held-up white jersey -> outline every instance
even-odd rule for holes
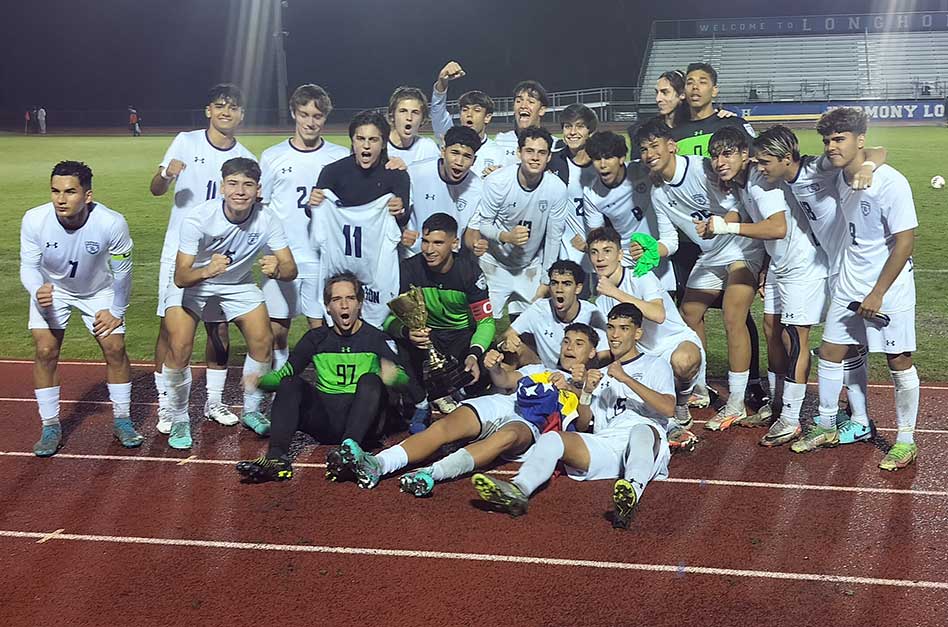
[[[527,190],[520,184],[518,176],[519,167],[504,167],[488,176],[484,181],[482,200],[476,219],[479,230],[489,242],[488,251],[484,254],[497,264],[511,270],[518,270],[529,267],[542,255],[541,263],[544,275],[557,257],[569,207],[566,187],[560,179],[550,173],[544,173],[538,186],[532,190]],[[525,246],[499,243],[499,236],[502,231],[509,231],[518,225],[527,226],[531,232]]]
[[[800,168],[795,178],[786,184],[809,223],[810,229],[828,259],[829,275],[836,275],[839,271],[845,247],[845,238],[847,223],[839,209],[839,201],[836,188],[835,178],[839,170],[833,167],[825,156],[814,157],[805,155],[801,157]]]
[[[409,166],[416,163],[439,157],[441,154],[437,144],[430,138],[421,136],[417,136],[408,148],[402,148],[397,146],[388,140],[387,152],[390,159],[396,157],[400,158]]]
[[[649,353],[662,353],[671,348],[676,347],[684,341],[690,341],[701,347],[701,341],[696,334],[683,320],[674,302],[653,273],[647,273],[640,277],[636,277],[630,268],[622,268],[622,277],[617,287],[620,291],[644,301],[662,300],[665,311],[665,321],[660,324],[643,317],[642,336],[638,343],[643,350]],[[620,302],[610,297],[600,294],[596,298],[596,307],[600,309],[604,316],[608,316],[609,311]]]
[[[511,327],[519,334],[529,333],[533,335],[542,364],[548,368],[554,368],[558,366],[560,349],[565,335],[565,328],[574,323],[584,323],[594,328],[599,336],[596,350],[609,350],[605,335],[606,323],[605,317],[593,304],[583,300],[579,300],[579,310],[574,318],[568,321],[562,321],[555,315],[550,299],[540,299],[532,304],[511,323]]]
[[[602,369],[603,376],[593,395],[592,410],[594,422],[593,434],[606,436],[619,435],[645,420],[654,423],[657,428],[667,432],[669,417],[661,415],[626,385],[608,375],[606,369]],[[657,393],[675,395],[674,375],[670,365],[664,360],[657,356],[641,353],[636,357],[621,364],[626,374]]]
[[[479,206],[482,194],[482,179],[471,169],[459,183],[449,183],[441,177],[441,159],[433,159],[408,166],[408,173],[411,181],[410,202],[412,209],[408,228],[421,233],[423,222],[435,213],[445,213],[457,219],[459,229],[458,234],[460,238]],[[421,235],[410,250],[414,254],[421,251]]]
[[[231,221],[225,213],[224,202],[222,198],[208,201],[189,211],[180,229],[179,251],[195,257],[193,267],[198,268],[209,264],[214,253],[229,257],[231,261],[224,272],[217,276],[202,281],[200,285],[222,285],[255,284],[252,272],[254,263],[265,247],[275,251],[289,247],[281,222],[272,214],[264,210],[261,204],[255,203],[247,217],[239,223]]]
[[[909,183],[902,174],[890,166],[882,165],[875,171],[872,187],[858,191],[853,190],[840,171],[836,183],[841,202],[840,207],[848,224],[845,249],[834,299],[844,304],[854,301],[861,302],[874,287],[895,243],[894,234],[916,228],[918,224],[912,192]],[[881,311],[885,313],[911,310],[915,304],[913,261],[911,256],[896,279],[885,294]]]
[[[311,236],[320,258],[319,294],[327,279],[343,271],[353,272],[364,285],[365,298],[362,313],[365,321],[380,328],[389,312],[387,303],[399,293],[399,260],[397,250],[401,237],[401,231],[394,217],[389,214],[386,204],[393,194],[386,194],[367,204],[356,206],[341,206],[336,196],[327,189],[323,203],[312,209]]]
[[[770,268],[776,280],[791,281],[818,280],[827,277],[828,263],[825,255],[813,239],[803,210],[783,185],[771,185],[762,174],[749,165],[745,186],[736,186],[734,192],[739,201],[743,222],[748,218],[755,224],[781,212],[785,214],[787,228],[785,236],[780,239],[762,241],[770,258]]]
[[[255,156],[237,141],[230,149],[223,150],[213,146],[207,138],[206,129],[178,133],[167,150],[160,164],[161,168],[166,168],[173,158],[182,161],[186,167],[178,176],[174,183],[174,200],[161,254],[161,261],[174,263],[178,248],[178,234],[180,226],[186,215],[187,210],[217,197],[222,178],[220,169],[225,161],[237,157],[244,157],[256,160]]]
[[[303,151],[293,146],[289,139],[265,150],[261,157],[261,196],[266,208],[282,223],[291,250],[302,275],[307,264],[312,265],[318,261],[308,236],[309,219],[305,211],[311,191],[315,186],[322,168],[330,163],[348,156],[349,150],[324,140],[317,149]]]
[[[74,230],[66,230],[59,221],[52,202],[28,210],[22,221],[20,238],[21,244],[20,254],[21,265],[38,269],[46,282],[54,285],[54,293],[61,292],[80,298],[90,296],[113,284],[113,276],[109,264],[111,256],[121,256],[130,253],[133,245],[126,220],[122,215],[98,203],[94,203],[85,224]]]
[[[697,263],[711,263],[722,266],[741,260],[756,260],[761,256],[763,248],[757,241],[731,235],[724,235],[705,240],[697,234],[694,220],[708,220],[713,214],[722,217],[737,206],[737,199],[732,195],[723,193],[720,189],[716,175],[710,168],[710,163],[701,157],[693,155],[682,156],[676,157],[676,170],[673,180],[651,188],[652,204],[656,212],[659,231],[659,241],[666,246],[670,257],[678,249],[678,236],[675,226],[702,250]]]
[[[626,176],[616,187],[607,187],[597,175],[592,185],[585,186],[583,207],[586,235],[593,229],[604,226],[606,217],[622,238],[624,265],[634,266],[627,247],[634,233],[644,233],[658,239],[659,235],[658,219],[651,203],[650,190],[652,186],[646,170],[638,161],[626,164]],[[675,278],[670,264],[666,258],[662,258],[658,267],[653,270],[660,280],[665,289],[674,291],[676,287]]]
[[[511,165],[519,163],[518,144],[518,137],[516,130],[510,130],[495,134],[495,141],[497,145],[503,152],[502,157],[503,161],[501,165]]]

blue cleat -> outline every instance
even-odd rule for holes
[[[246,427],[254,431],[258,436],[265,437],[269,435],[271,424],[268,418],[260,412],[253,411],[243,414],[240,418],[240,422]]]
[[[127,418],[113,420],[113,435],[119,440],[123,447],[130,448],[138,447],[144,442],[144,437],[135,430],[131,420]]]
[[[427,427],[430,421],[431,413],[430,405],[426,407],[420,407],[416,408],[411,418],[409,425],[409,432],[412,434],[422,433]]]
[[[62,445],[62,435],[60,423],[43,426],[40,440],[34,444],[33,451],[36,456],[43,457],[49,457],[55,454]]]
[[[346,439],[337,447],[329,452],[327,456],[327,471],[326,475],[332,482],[352,476],[360,488],[371,489],[377,486],[381,477],[381,470],[379,462],[374,456],[363,451],[358,443],[351,439]]]
[[[399,481],[400,487],[400,491],[414,496],[420,498],[431,496],[435,483],[430,468],[424,468],[411,472],[407,473],[401,476]]]
[[[176,422],[172,424],[171,431],[168,438],[168,445],[172,448],[181,450],[190,449],[192,446],[192,440],[190,426],[190,422]]]
[[[871,426],[863,425],[850,419],[838,424],[837,428],[839,436],[839,444],[849,444],[871,440],[873,435]]]

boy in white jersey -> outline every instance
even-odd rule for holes
[[[408,165],[438,157],[440,152],[436,143],[429,138],[420,135],[420,129],[428,117],[428,107],[427,98],[421,90],[413,87],[400,86],[391,95],[388,107],[388,121],[392,125],[388,137],[388,153],[391,158],[400,158]]]
[[[498,346],[503,352],[516,354],[516,364],[522,365],[540,363],[549,368],[557,367],[565,330],[570,324],[583,323],[598,331],[600,338],[596,345],[599,351],[608,351],[605,336],[606,322],[605,315],[593,304],[579,298],[586,281],[586,274],[579,264],[569,260],[560,259],[553,263],[548,272],[549,279],[550,297],[538,300],[531,305],[513,321]]]
[[[50,182],[51,202],[28,210],[21,225],[20,279],[30,296],[29,327],[35,346],[33,379],[42,427],[41,437],[34,446],[34,454],[43,457],[53,456],[63,443],[59,419],[60,399],[58,359],[72,308],[81,311],[82,321],[101,347],[106,362],[108,389],[114,412],[113,433],[125,447],[138,447],[144,439],[134,429],[130,416],[131,389],[129,360],[126,351],[124,317],[131,289],[132,245],[127,223],[121,215],[93,201],[92,171],[84,162],[62,161],[52,169]]]
[[[843,377],[843,360],[850,346],[868,346],[870,352],[885,353],[895,389],[895,407],[898,430],[896,442],[881,461],[880,468],[891,471],[906,467],[918,457],[914,434],[919,402],[919,378],[911,356],[915,348],[914,306],[915,292],[912,257],[917,220],[911,189],[905,177],[889,166],[881,166],[875,171],[872,187],[862,190],[852,190],[852,178],[866,163],[864,147],[867,119],[864,112],[851,108],[840,108],[823,115],[816,128],[823,137],[826,155],[832,165],[841,169],[836,181],[841,210],[848,227],[843,243],[844,253],[825,324],[818,371],[820,402],[818,423],[790,447],[797,453],[838,444],[840,436],[835,422],[837,405]]]
[[[495,387],[503,392],[465,400],[460,407],[431,425],[428,429],[374,455],[366,454],[353,440],[343,444],[349,449],[352,471],[360,487],[371,489],[377,485],[382,476],[395,472],[407,466],[430,458],[444,446],[466,440],[467,445],[426,467],[407,473],[400,478],[400,490],[420,498],[430,495],[436,482],[452,479],[489,464],[501,456],[516,457],[525,456],[542,431],[571,428],[568,423],[577,419],[578,399],[588,375],[594,373],[594,380],[587,382],[591,392],[599,378],[599,371],[586,369],[596,354],[597,331],[582,323],[574,323],[567,326],[558,351],[559,358],[554,366],[528,365],[515,370],[504,367],[502,354],[492,349],[484,356],[484,365]],[[559,423],[547,413],[549,398],[540,398],[542,393],[552,393],[556,389]]]
[[[421,227],[428,218],[436,213],[445,213],[456,219],[459,229],[458,236],[462,237],[473,215],[477,212],[482,196],[482,179],[472,172],[472,167],[479,159],[477,154],[482,142],[474,130],[464,125],[449,128],[444,137],[445,142],[440,159],[434,159],[414,164],[407,169],[411,183],[410,207],[411,213],[408,224],[402,235],[403,256],[410,256],[422,251],[418,237],[421,231]]]
[[[567,217],[559,256],[563,259],[570,259],[578,263],[583,263],[586,230],[584,223],[584,198],[583,189],[591,185],[596,178],[596,172],[587,151],[587,142],[596,131],[598,126],[598,118],[591,109],[581,104],[576,103],[566,106],[559,116],[563,137],[563,147],[553,153],[549,167],[550,171],[558,176],[566,185],[571,204]]]
[[[587,240],[588,255],[597,275],[595,305],[605,315],[618,304],[624,302],[634,304],[643,313],[642,336],[637,342],[643,352],[659,356],[671,366],[675,377],[676,405],[669,440],[673,448],[693,448],[698,439],[690,430],[692,419],[687,402],[696,384],[705,382],[706,359],[700,338],[683,320],[670,296],[651,271],[637,277],[635,270],[622,265],[622,241],[618,233],[610,227],[601,227],[591,231]]]
[[[150,185],[150,192],[156,196],[164,195],[174,183],[174,198],[160,259],[158,305],[157,314],[161,320],[155,350],[155,384],[159,394],[158,431],[165,434],[170,433],[171,419],[161,371],[168,348],[168,330],[165,317],[168,299],[180,299],[180,288],[176,287],[173,280],[180,225],[193,208],[218,196],[220,169],[224,162],[235,157],[255,157],[235,139],[235,132],[243,118],[242,93],[236,85],[220,84],[210,89],[205,114],[209,121],[207,129],[179,133],[166,152]],[[239,419],[223,404],[222,397],[226,381],[229,352],[228,328],[218,308],[211,307],[203,315],[208,338],[205,349],[207,365],[207,402],[204,409],[205,416],[225,425],[236,425]]]
[[[479,176],[484,177],[505,162],[504,151],[496,142],[487,135],[486,128],[490,122],[494,111],[494,102],[485,92],[474,90],[462,94],[458,100],[459,124],[471,128],[477,132],[481,142],[475,171]],[[465,72],[457,62],[451,60],[440,71],[434,85],[430,104],[431,114],[431,123],[436,136],[443,140],[447,132],[455,124],[447,110],[447,93],[448,83],[464,76]]]
[[[189,449],[192,443],[188,405],[190,393],[190,360],[197,321],[208,306],[220,306],[226,320],[237,325],[245,339],[248,350],[243,369],[244,377],[260,376],[270,370],[272,355],[272,336],[263,295],[254,283],[252,270],[259,253],[268,248],[273,254],[260,257],[260,272],[273,279],[291,281],[296,278],[297,269],[280,221],[257,203],[261,173],[258,164],[252,159],[238,157],[225,162],[221,169],[221,199],[210,200],[193,210],[182,225],[174,278],[176,285],[182,289],[176,298],[169,298],[166,314],[170,345],[162,371],[173,421],[167,443],[174,449]],[[263,393],[253,386],[245,386],[241,422],[261,436],[269,433],[269,422],[259,411]]]
[[[613,527],[626,529],[649,480],[666,478],[670,453],[665,433],[674,407],[674,383],[671,368],[660,357],[640,353],[635,344],[641,335],[642,313],[631,303],[621,303],[609,312],[607,335],[615,361],[597,377],[591,372],[587,377],[580,400],[577,430],[585,431],[593,419],[593,433],[569,432],[549,432],[541,435],[511,483],[476,473],[471,480],[481,498],[514,516],[526,513],[529,497],[552,476],[561,459],[570,478],[581,481],[619,478],[614,485],[613,498],[614,506]],[[592,383],[597,383],[592,393],[588,392]]]
[[[607,218],[612,227],[620,234],[623,242],[630,242],[634,233],[645,233],[656,239],[659,235],[657,218],[651,203],[650,193],[651,183],[647,169],[639,162],[626,163],[627,146],[624,139],[619,135],[610,131],[599,131],[586,142],[586,149],[597,175],[594,181],[583,188],[583,217],[586,234],[597,228],[604,226]],[[653,271],[659,278],[664,288],[674,295],[676,288],[674,272],[667,258],[662,258],[658,266]],[[624,251],[623,264],[631,267],[635,265],[628,251]],[[580,246],[585,250],[585,238]]]
[[[760,134],[753,142],[758,168],[771,183],[779,183],[792,194],[822,250],[828,256],[829,272],[827,281],[829,292],[835,286],[844,251],[844,239],[848,226],[840,210],[835,180],[839,172],[824,154],[819,157],[800,155],[797,137],[788,127],[777,125]],[[844,361],[843,381],[847,391],[847,404],[852,417],[838,424],[840,445],[868,439],[871,435],[866,407],[867,377],[864,348],[852,347]],[[887,152],[884,148],[865,148],[867,160],[852,179],[852,189],[861,190],[871,186],[874,169],[885,161]],[[784,392],[782,419],[799,417],[799,408],[793,405],[796,398],[802,398],[805,379],[791,378],[789,374],[797,369],[791,361],[788,365],[788,380]],[[800,340],[799,358],[808,366],[809,360],[808,344]]]
[[[261,158],[261,197],[266,207],[283,225],[289,245],[298,268],[298,277],[291,282],[274,280],[266,276],[261,285],[270,317],[274,343],[274,370],[280,369],[289,357],[288,336],[292,320],[301,314],[306,316],[311,329],[321,325],[325,310],[318,294],[319,260],[309,241],[307,208],[311,192],[323,167],[350,154],[347,149],[327,141],[320,135],[333,106],[330,97],[321,86],[310,84],[298,86],[290,98],[291,115],[295,123],[294,136],[264,151]]]
[[[498,133],[495,137],[495,141],[504,151],[504,165],[516,164],[521,158],[519,149],[520,145],[518,139],[521,132],[530,128],[539,128],[547,109],[550,104],[549,97],[543,85],[534,80],[525,80],[517,84],[513,91],[514,130]]]
[[[502,168],[485,179],[481,206],[476,217],[478,228],[472,222],[468,230],[468,241],[481,235],[489,242],[487,252],[480,257],[481,268],[487,278],[494,318],[502,318],[504,306],[511,300],[527,304],[545,295],[546,274],[558,254],[569,203],[565,185],[555,176],[545,174],[550,159],[552,138],[547,130],[540,128],[526,128],[518,137],[521,162],[517,167]]]
[[[652,120],[636,131],[634,144],[639,150],[643,161],[660,184],[651,190],[652,204],[657,214],[659,229],[658,253],[663,258],[677,251],[678,235],[676,227],[702,249],[687,282],[681,308],[682,317],[704,342],[704,314],[723,295],[722,307],[727,339],[729,369],[728,376],[729,395],[726,404],[705,426],[712,430],[723,430],[747,418],[744,400],[748,382],[751,359],[751,339],[747,324],[748,315],[758,286],[758,278],[763,252],[759,242],[730,235],[705,240],[698,235],[696,224],[707,221],[714,216],[724,217],[736,202],[734,196],[721,192],[719,179],[706,160],[696,156],[675,156],[676,147],[669,128],[660,120]],[[631,252],[635,259],[643,252],[633,244]]]

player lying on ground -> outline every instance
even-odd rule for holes
[[[144,439],[134,429],[130,416],[131,389],[129,360],[126,352],[124,317],[129,301],[132,277],[132,243],[126,221],[122,215],[93,201],[92,171],[84,162],[62,161],[52,169],[50,184],[51,202],[28,210],[21,225],[20,278],[29,295],[29,327],[35,346],[33,380],[42,426],[41,436],[32,449],[38,457],[52,456],[61,447],[59,357],[67,324],[73,308],[80,310],[82,320],[101,348],[106,364],[109,397],[113,405],[113,433],[125,447],[138,447]]]
[[[607,333],[612,351],[617,358],[601,375],[593,394],[583,393],[580,404],[585,410],[578,421],[577,430],[585,430],[593,417],[593,433],[569,432],[550,432],[542,435],[511,482],[502,481],[483,474],[474,474],[472,481],[480,497],[514,516],[526,513],[530,496],[552,477],[557,465],[561,460],[565,463],[567,476],[580,481],[620,478],[614,485],[614,527],[627,528],[648,481],[666,478],[670,453],[665,433],[674,408],[674,377],[670,366],[659,357],[639,353],[635,343],[641,336],[642,313],[631,303],[620,303],[609,312]]]
[[[169,336],[169,350],[162,370],[172,416],[172,425],[168,440],[169,447],[188,450],[192,444],[188,406],[191,386],[190,361],[197,322],[207,306],[220,306],[226,321],[235,323],[244,337],[248,351],[243,368],[243,377],[269,371],[272,357],[272,336],[263,294],[255,284],[252,271],[255,261],[265,248],[273,253],[260,257],[259,266],[263,274],[277,280],[291,281],[297,276],[297,268],[280,222],[258,203],[260,168],[254,160],[238,157],[225,162],[221,169],[221,199],[211,200],[193,209],[182,224],[174,278],[176,285],[182,289],[176,298],[169,298],[166,319]],[[263,394],[254,388],[245,388],[241,422],[261,436],[266,435],[270,427],[269,422],[259,410]]]
[[[467,445],[430,465],[403,475],[400,480],[401,490],[419,497],[430,495],[436,482],[452,479],[487,465],[501,457],[517,457],[525,454],[543,432],[569,427],[573,421],[581,420],[578,394],[592,390],[599,378],[599,372],[585,368],[595,357],[596,331],[587,325],[575,322],[567,327],[560,349],[560,361],[555,369],[533,364],[513,371],[503,366],[501,353],[491,349],[485,357],[485,367],[496,387],[506,391],[516,388],[517,393],[501,393],[465,400],[460,407],[447,416],[434,422],[427,430],[375,455],[365,453],[355,441],[346,440],[340,448],[340,453],[357,484],[364,488],[374,488],[382,477],[415,463],[429,459],[445,445],[461,441]]]
[[[408,385],[408,377],[405,371],[395,364],[396,357],[387,344],[388,336],[360,318],[365,291],[358,279],[351,273],[344,273],[327,279],[323,296],[326,308],[333,322],[333,327],[324,326],[309,330],[295,346],[286,364],[280,370],[269,372],[261,377],[247,376],[246,387],[276,392],[270,411],[271,428],[268,452],[253,460],[239,462],[236,467],[239,474],[252,481],[284,480],[293,477],[288,448],[296,431],[306,432],[322,443],[349,441],[365,443],[367,437],[378,437],[387,405],[387,387]],[[316,377],[315,388],[301,377],[310,362],[314,368]],[[339,476],[339,463],[330,451],[327,475]]]
[[[897,440],[878,465],[884,470],[896,470],[908,466],[917,456],[914,434],[919,402],[919,378],[911,355],[916,349],[915,326],[915,290],[912,255],[918,222],[910,185],[903,175],[886,164],[875,171],[872,187],[858,191],[851,189],[853,179],[866,162],[864,147],[868,121],[864,112],[851,108],[840,108],[823,115],[816,128],[823,138],[826,156],[832,165],[843,170],[836,180],[841,210],[848,223],[848,232],[841,243],[845,250],[838,279],[834,285],[822,339],[818,371],[820,403],[818,421],[802,438],[791,445],[793,452],[806,452],[822,447],[833,447],[840,443],[840,432],[836,424],[838,400],[843,382],[843,361],[852,346],[868,346],[870,352],[884,353],[895,388],[895,410],[898,429]],[[868,420],[861,430],[872,432]]]

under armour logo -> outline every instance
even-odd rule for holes
[[[677,202],[677,201],[673,199],[668,202],[670,207],[676,207],[678,203]]]
[[[46,248],[50,248],[50,247],[54,248],[58,248],[58,242],[46,242]]]
[[[205,159],[206,158],[194,156],[194,162],[203,164],[205,163]]]
[[[286,174],[284,173],[290,172],[291,174],[292,170],[292,166],[288,166],[290,167],[281,168],[281,173]]]
[[[505,153],[508,156],[512,156],[516,154],[516,150],[512,149],[507,149],[506,148]]]
[[[886,340],[885,343],[886,346],[892,346],[894,347],[896,343],[894,340]]]
[[[340,352],[347,353],[351,353],[351,347],[347,346],[344,346],[340,348]]]
[[[505,208],[515,208],[517,203],[515,202],[513,202],[506,205]]]
[[[435,198],[435,194],[427,194],[426,192],[425,197],[425,199],[428,200],[434,200]]]

